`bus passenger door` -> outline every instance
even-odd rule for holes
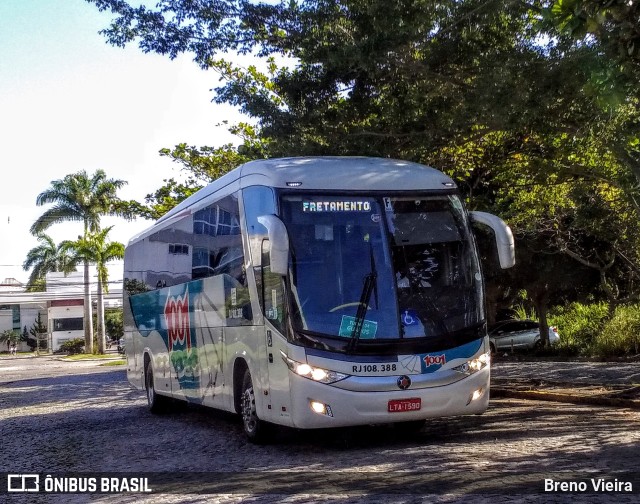
[[[264,340],[264,357],[261,371],[268,382],[265,395],[268,397],[266,413],[270,420],[280,424],[289,424],[291,402],[289,386],[289,370],[282,357],[282,353],[287,354],[287,342],[283,335],[285,330],[285,322],[284,283],[283,276],[270,272],[269,241],[263,239],[262,252],[262,267],[255,273],[261,277],[258,282],[262,309],[265,321]]]

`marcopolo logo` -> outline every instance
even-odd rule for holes
[[[423,357],[423,361],[424,361],[426,367],[429,367],[433,365],[444,365],[446,362],[446,358],[445,354],[440,354],[442,355],[427,355]]]
[[[183,296],[168,296],[165,304],[164,311],[165,320],[168,334],[168,348],[171,353],[174,346],[178,345],[190,351],[191,347],[190,322],[189,309],[189,291],[188,287]]]

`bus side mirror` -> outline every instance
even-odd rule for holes
[[[273,274],[286,275],[288,271],[289,241],[287,231],[283,222],[276,215],[263,215],[256,218],[258,222],[264,226],[267,230],[269,241],[269,247],[270,269]]]
[[[503,220],[496,216],[485,212],[471,211],[470,216],[472,222],[481,224],[486,226],[492,230],[495,238],[500,266],[503,270],[515,266],[515,248],[513,235],[510,228]]]

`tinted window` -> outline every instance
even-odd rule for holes
[[[496,334],[504,333],[509,332],[522,331],[534,329],[538,328],[538,324],[536,322],[528,321],[514,321],[510,322],[504,322],[506,323],[496,325],[490,332]]]
[[[69,318],[53,319],[53,331],[60,331],[83,330],[83,320],[82,316],[77,318]]]
[[[232,277],[242,285],[246,285],[244,271],[244,260],[240,230],[239,209],[237,195],[231,195],[222,199],[210,206],[194,213],[193,218],[193,239],[194,249],[192,259],[192,278],[195,279],[224,274]]]
[[[152,234],[127,248],[125,254],[125,288],[130,295],[186,283],[190,281],[218,275],[227,275],[229,280],[237,287],[246,285],[242,239],[240,232],[239,204],[237,195],[233,194],[223,198],[210,205],[171,223],[171,225]]]

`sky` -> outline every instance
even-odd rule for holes
[[[217,73],[202,71],[187,55],[174,60],[154,54],[144,54],[134,45],[122,49],[108,45],[98,31],[108,25],[111,18],[83,0],[0,0],[0,172],[2,176],[0,187],[0,283],[11,277],[25,283],[29,275],[21,267],[29,250],[39,244],[29,232],[30,225],[49,207],[36,207],[36,196],[49,187],[51,181],[82,170],[90,174],[102,168],[109,178],[125,180],[128,184],[118,193],[121,198],[142,201],[168,178],[181,178],[180,166],[157,154],[161,148],[170,148],[182,142],[199,146],[217,146],[235,140],[220,123],[225,120],[236,123],[242,116],[230,106],[213,104],[213,88],[219,85]],[[150,225],[150,221],[139,219],[130,223],[118,218],[104,218],[102,226],[114,225],[109,238],[126,244],[130,238]],[[56,224],[46,232],[57,242],[78,237],[82,232],[82,223]],[[111,281],[122,280],[122,262],[110,266]]]

